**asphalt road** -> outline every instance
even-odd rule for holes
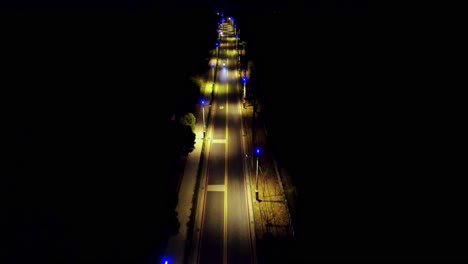
[[[210,107],[211,115],[210,122],[207,123],[207,129],[205,145],[205,161],[203,165],[202,183],[204,192],[199,193],[204,196],[202,207],[202,215],[200,223],[195,223],[200,231],[196,255],[197,263],[254,263],[254,258],[251,232],[249,206],[250,200],[248,194],[246,181],[245,154],[243,143],[241,111],[242,104],[240,93],[239,77],[237,71],[237,56],[233,25],[222,25],[223,35],[220,40],[219,51],[219,58],[214,89],[214,99]]]

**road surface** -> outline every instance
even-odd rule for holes
[[[210,107],[211,115],[206,129],[204,159],[201,178],[198,216],[195,222],[195,245],[192,249],[192,262],[201,264],[232,263],[256,263],[252,234],[253,219],[250,212],[251,200],[247,186],[248,177],[246,170],[241,111],[242,105],[240,79],[237,69],[238,55],[236,48],[236,40],[233,24],[223,23],[220,27],[223,33],[219,40],[219,52],[214,89],[214,98],[211,105],[205,105],[205,111]]]

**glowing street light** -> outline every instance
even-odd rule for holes
[[[243,76],[242,81],[243,79],[243,98],[245,101],[246,97],[246,83],[247,79],[246,76]]]
[[[204,111],[205,104],[205,100],[202,99],[201,101],[202,109],[203,126],[203,138],[205,138],[206,130],[205,114],[205,109]]]
[[[259,201],[258,190],[258,179],[259,163],[259,157],[261,152],[260,148],[257,147],[255,150],[256,162],[256,185],[255,190],[256,196],[256,200]]]

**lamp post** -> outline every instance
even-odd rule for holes
[[[213,81],[214,82],[215,81],[214,78],[214,72],[215,68],[214,70],[215,65],[213,62],[211,65],[212,69]]]
[[[205,138],[206,130],[205,116],[205,112],[204,108],[205,106],[205,102],[202,98],[201,102],[202,108],[203,127],[203,138]]]
[[[243,106],[245,109],[246,103],[246,83],[247,79],[244,75],[242,79],[243,81]]]
[[[246,97],[246,83],[247,79],[244,75],[243,80],[243,98],[245,101]]]
[[[258,189],[258,179],[259,163],[259,156],[261,151],[260,148],[256,148],[255,150],[256,160],[256,184],[255,188],[256,198],[257,201],[261,201],[259,200]]]
[[[236,40],[236,50],[238,50],[238,39],[237,28],[235,24],[234,25],[234,32]]]
[[[236,50],[239,50],[239,48],[237,44],[239,40],[239,35],[236,34]]]

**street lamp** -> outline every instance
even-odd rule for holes
[[[203,126],[203,138],[205,138],[206,130],[205,114],[205,109],[204,111],[205,104],[205,100],[202,99],[201,101],[202,109]]]
[[[215,68],[214,70],[215,65],[213,62],[211,65],[212,69],[213,81],[214,83],[214,72]]]
[[[236,50],[238,50],[238,38],[240,37],[238,37],[236,25],[234,25],[235,36],[236,40]]]
[[[245,109],[246,103],[246,83],[247,79],[244,75],[242,79],[243,81],[243,106]]]
[[[245,101],[246,97],[246,83],[247,79],[244,75],[242,79],[243,81],[243,98]]]
[[[258,178],[259,164],[259,160],[260,152],[261,152],[260,148],[257,147],[255,150],[256,162],[256,188],[255,186],[256,199],[257,201],[261,201],[259,200],[258,191]]]

